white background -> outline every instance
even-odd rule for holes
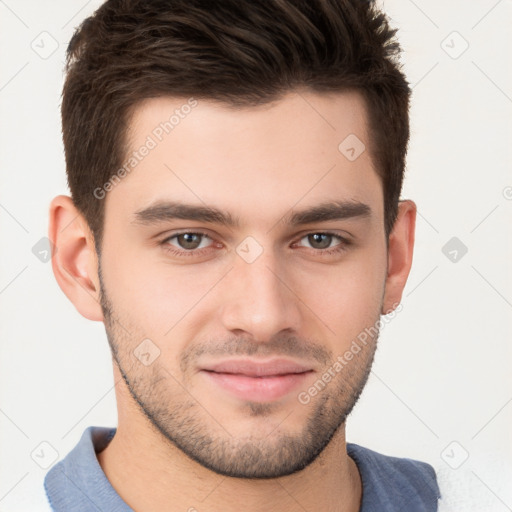
[[[405,72],[413,88],[411,118],[412,132],[403,197],[415,200],[418,206],[416,245],[413,267],[403,297],[403,310],[383,330],[370,381],[347,424],[348,440],[386,454],[423,460],[435,466],[445,499],[443,511],[512,511],[512,377],[511,373],[512,339],[512,68],[512,2],[508,0],[441,1],[385,0],[384,7],[399,30]],[[0,511],[39,511],[44,500],[42,482],[47,469],[41,469],[30,455],[35,451],[51,458],[50,444],[62,459],[75,445],[88,425],[115,426],[117,420],[110,353],[102,324],[83,319],[57,286],[49,262],[43,263],[31,252],[34,245],[47,234],[48,205],[54,195],[67,194],[59,109],[65,49],[75,26],[100,5],[101,1],[69,0],[0,0],[0,381]],[[467,253],[453,262],[441,250],[453,236],[467,247]]]

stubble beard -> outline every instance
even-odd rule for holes
[[[151,366],[146,367],[133,358],[132,351],[138,343],[117,324],[126,325],[128,318],[120,318],[105,291],[100,272],[100,294],[106,332],[113,358],[133,399],[156,432],[194,461],[220,475],[248,479],[271,479],[296,473],[309,465],[323,452],[345,421],[357,402],[368,380],[377,344],[378,334],[336,376],[307,406],[311,409],[304,426],[298,434],[290,434],[277,428],[264,438],[251,435],[241,439],[234,438],[229,432],[229,425],[222,425],[222,419],[204,408],[157,359]],[[273,415],[276,409],[275,403],[246,402],[245,407],[246,415],[259,419]],[[296,407],[306,407],[297,400]],[[293,418],[293,412],[285,420]]]

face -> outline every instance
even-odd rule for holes
[[[387,264],[382,187],[367,149],[354,159],[363,146],[369,147],[364,102],[355,92],[331,95],[290,93],[274,104],[235,110],[214,102],[163,98],[147,100],[136,109],[129,131],[130,156],[138,152],[127,175],[116,181],[106,196],[104,235],[100,263],[101,303],[109,342],[128,389],[144,414],[166,439],[202,465],[218,473],[237,477],[272,478],[293,473],[310,464],[324,449],[353,408],[367,380],[376,347],[376,335],[353,351],[353,341],[378,322],[383,302]]]

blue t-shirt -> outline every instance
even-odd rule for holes
[[[363,492],[360,512],[437,512],[440,494],[434,469],[429,464],[406,458],[398,458],[384,455],[352,443],[347,443],[347,452],[357,465],[361,476]],[[112,487],[98,462],[96,454],[104,449],[115,435],[116,428],[90,426],[84,432],[79,442],[68,455],[49,470],[44,479],[45,491],[52,510],[56,512],[83,512],[88,511],[133,512]]]

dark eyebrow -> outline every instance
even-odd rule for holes
[[[228,212],[224,212],[214,207],[188,204],[170,201],[160,201],[134,213],[134,218],[132,223],[137,224],[149,225],[176,219],[196,221],[224,225],[231,228],[240,228],[239,218],[232,215]],[[294,213],[286,214],[280,222],[294,227],[305,224],[335,220],[340,220],[357,217],[366,218],[371,217],[371,208],[366,204],[356,201],[329,201]]]
[[[333,220],[342,220],[350,218],[368,218],[372,215],[370,206],[358,201],[333,201],[331,202],[326,202],[286,216],[283,218],[283,222],[295,226],[311,223]]]
[[[133,223],[149,225],[176,219],[189,220],[225,225],[229,227],[239,227],[239,221],[230,214],[213,207],[202,206],[170,201],[161,201],[141,210],[135,212]]]

